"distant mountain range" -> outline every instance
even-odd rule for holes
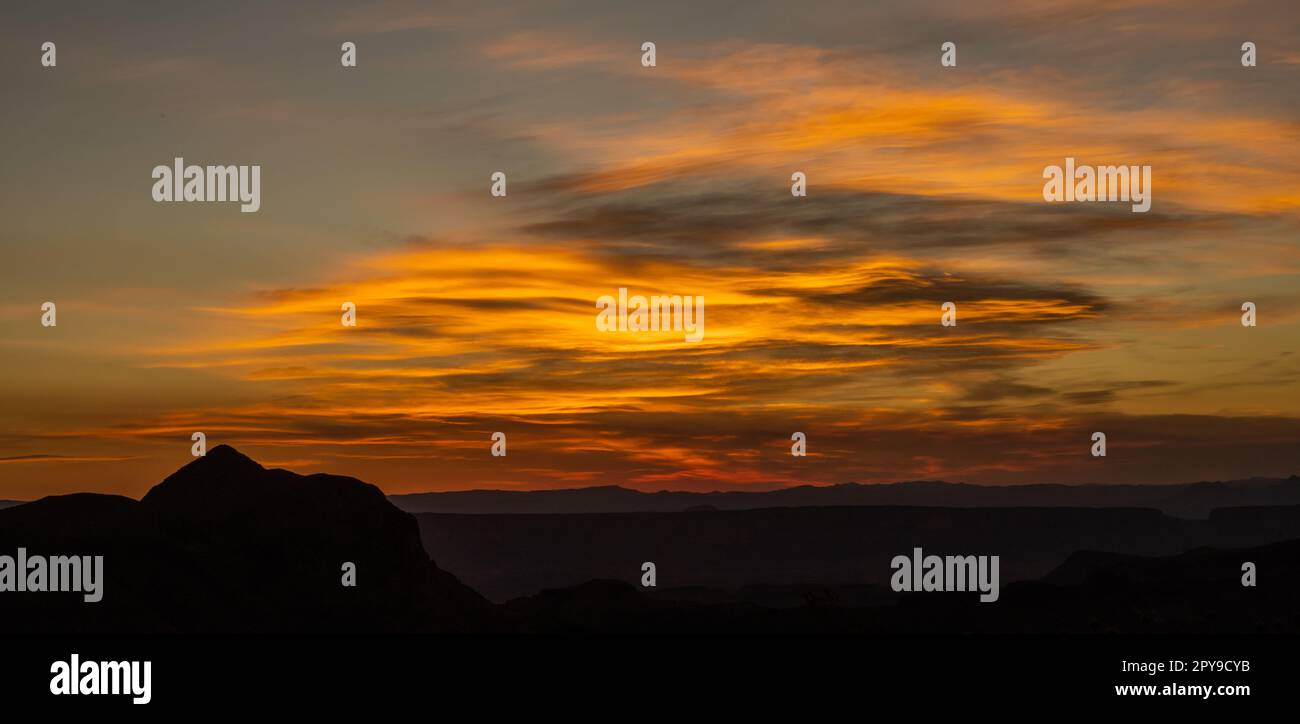
[[[868,484],[851,483],[828,486],[800,486],[764,492],[727,491],[702,493],[673,491],[643,492],[619,486],[536,491],[480,490],[393,495],[388,498],[400,509],[413,513],[492,514],[545,514],[669,512],[708,510],[746,510],[781,507],[845,506],[1016,507],[1131,507],[1154,508],[1172,516],[1206,518],[1213,509],[1222,507],[1300,505],[1300,476],[1282,479],[1256,478],[1242,480],[1171,485],[1077,485],[1039,484],[1011,486],[989,486],[933,481]]]

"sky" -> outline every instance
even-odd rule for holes
[[[268,466],[357,476],[391,493],[479,488],[538,489],[618,484],[644,490],[768,489],[790,485],[935,479],[976,483],[1167,483],[1300,474],[1300,8],[1289,2],[559,2],[45,3],[0,8],[0,378],[0,499],[89,491],[139,496],[191,458],[191,433],[234,446]],[[154,203],[151,170],[179,156],[195,164],[260,164],[262,209],[248,214],[227,203]],[[1152,166],[1152,210],[1134,214],[1127,203],[1045,203],[1042,171],[1070,156],[1080,164]],[[595,301],[623,287],[630,293],[700,295],[706,299],[705,334],[599,332]],[[957,304],[957,327],[940,326],[940,304]],[[957,67],[940,66],[942,43],[957,43]],[[341,67],[341,43],[357,44],[357,67]],[[42,302],[57,303],[57,327],[41,326]],[[57,43],[57,67],[40,66],[44,41]],[[807,197],[791,196],[791,173],[807,174]],[[1258,66],[1241,67],[1244,41],[1257,44]],[[344,301],[357,304],[357,327],[339,323]],[[1107,456],[1090,455],[1094,431],[1107,433]],[[1241,326],[1244,301],[1257,304],[1258,326]],[[508,176],[506,197],[488,193],[495,171]],[[489,454],[495,431],[507,434],[507,456]],[[807,435],[807,456],[790,455],[793,432]],[[643,42],[656,43],[656,67],[642,67]]]

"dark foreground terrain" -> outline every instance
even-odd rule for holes
[[[886,584],[891,574],[890,560],[919,546],[928,554],[999,555],[1003,583],[1039,579],[1049,574],[1078,550],[1168,557],[1197,547],[1238,548],[1300,538],[1300,506],[1220,509],[1204,520],[1178,518],[1145,508],[954,508],[884,507],[819,507],[673,513],[482,515],[417,514],[425,549],[474,589],[497,602],[599,578],[639,583],[643,561],[656,563],[659,587],[733,588],[750,584],[809,585]]]
[[[139,500],[88,494],[53,497],[0,510],[0,555],[105,555],[104,598],[87,604],[78,593],[0,592],[0,632],[848,632],[875,633],[934,632],[1300,632],[1300,510],[1291,506],[1217,510],[1206,520],[1178,519],[1150,509],[835,507],[594,515],[425,515],[420,519],[397,508],[374,487],[350,478],[268,470],[225,445],[180,469]],[[889,559],[915,546],[930,554],[999,555],[1003,561],[999,601],[980,604],[977,593],[895,593],[888,587]],[[649,590],[638,586],[642,561],[656,562],[659,586]],[[1248,561],[1257,566],[1259,586],[1243,587],[1241,565]],[[341,566],[356,563],[357,586],[343,587]]]

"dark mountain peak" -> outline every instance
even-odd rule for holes
[[[216,473],[237,475],[259,472],[266,469],[251,458],[227,444],[221,444],[208,451],[206,455],[198,458],[177,471],[177,475],[189,469],[200,470],[208,474]]]
[[[228,445],[221,445],[182,467],[149,491],[140,502],[155,513],[174,520],[208,520],[235,515],[275,516],[281,526],[295,518],[314,525],[331,521],[336,523],[368,513],[383,516],[398,512],[375,486],[350,477],[322,474],[302,475],[283,469],[268,469]]]
[[[267,493],[261,483],[269,472],[255,461],[228,445],[220,445],[182,467],[148,492],[141,501],[147,506],[172,512],[198,512],[213,507],[218,509],[225,508],[262,497]]]

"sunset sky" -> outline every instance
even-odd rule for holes
[[[234,446],[268,466],[357,476],[391,493],[490,487],[525,489],[617,484],[643,489],[765,489],[787,485],[934,479],[982,483],[1183,482],[1300,473],[1300,7],[1291,2],[976,2],[429,2],[10,4],[0,10],[0,138],[0,499],[84,491],[139,495],[190,458],[191,432]],[[261,164],[262,210],[244,215],[234,203],[153,203],[151,169],[180,155],[193,164]],[[1081,164],[1152,166],[1152,211],[1133,214],[1128,204],[1050,204],[1042,201],[1043,168],[1072,156]],[[622,287],[633,293],[704,295],[706,336],[692,345],[679,334],[598,332],[595,300]],[[1091,432],[1108,434],[1108,457],[1089,456]],[[489,456],[492,431],[508,434],[508,457]],[[939,67],[942,42],[958,44],[958,67]],[[508,173],[508,197],[489,196],[492,172]],[[342,42],[358,44],[358,68],[340,67]],[[959,326],[940,327],[940,304],[957,303]],[[58,67],[40,67],[40,44],[57,43]],[[41,327],[41,303],[58,303],[58,327]],[[1257,43],[1259,67],[1241,67],[1242,42]],[[1259,327],[1240,325],[1242,302],[1258,304]],[[790,196],[792,172],[808,174],[808,197]],[[790,456],[792,432],[808,434],[808,457]],[[657,68],[641,67],[642,42],[657,43]],[[356,302],[358,327],[340,325],[342,302]]]

